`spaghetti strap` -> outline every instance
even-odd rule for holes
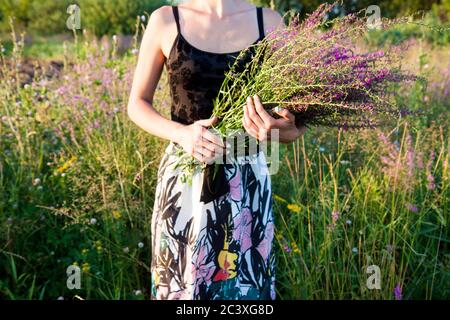
[[[172,9],[175,20],[177,26],[177,30],[179,34],[180,32],[180,27],[179,16],[178,7],[176,6],[172,6]]]
[[[264,37],[264,27],[263,14],[262,7],[257,7],[257,17],[259,32],[259,38],[261,41]]]

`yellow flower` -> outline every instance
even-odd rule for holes
[[[62,173],[68,169],[77,159],[77,157],[76,156],[72,156],[69,160],[64,163],[64,164],[57,168],[56,172],[58,173]]]
[[[285,199],[275,194],[273,194],[273,198],[278,201],[285,203],[287,202]]]
[[[76,261],[72,263],[72,265],[77,266],[78,266],[78,261],[77,263]]]
[[[299,249],[297,244],[293,241],[292,240],[291,245],[293,249],[293,252],[296,253],[300,253],[300,249]]]
[[[120,219],[121,217],[121,213],[118,211],[116,210],[112,212],[112,214],[115,219]]]
[[[82,255],[83,254],[87,254],[89,250],[85,248],[81,250]]]
[[[301,207],[299,205],[295,204],[288,204],[287,206],[288,210],[289,210],[296,213],[300,213],[301,209]]]
[[[90,265],[87,263],[83,263],[82,266],[82,270],[84,273],[88,273],[90,269]]]

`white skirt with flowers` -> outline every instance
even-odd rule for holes
[[[159,165],[154,207],[151,225],[152,234],[151,299],[218,300],[260,299],[264,300],[275,299],[275,257],[273,249],[274,226],[272,204],[271,182],[265,156],[263,152],[248,156],[238,157],[224,165],[225,179],[229,186],[230,191],[206,203],[199,200],[203,185],[203,171],[194,175],[191,183],[182,182],[180,168],[175,168],[177,161],[175,145],[170,142]]]

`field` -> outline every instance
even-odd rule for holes
[[[150,224],[158,164],[167,143],[140,130],[127,116],[126,106],[136,59],[137,38],[129,39],[127,49],[119,49],[121,39],[110,37],[100,41],[88,34],[63,42],[50,43],[52,56],[36,54],[47,47],[26,46],[19,34],[13,33],[1,54],[0,85],[0,299],[148,299],[150,282]],[[450,295],[450,242],[448,201],[449,173],[449,138],[448,131],[450,70],[448,45],[434,45],[422,39],[415,39],[405,53],[404,65],[427,78],[428,82],[419,81],[409,88],[398,88],[398,99],[414,109],[424,109],[425,116],[400,119],[396,126],[372,130],[348,131],[326,128],[312,128],[297,142],[281,147],[281,171],[273,177],[276,226],[277,274],[277,296],[281,299],[448,299]],[[159,111],[168,116],[170,102],[166,76],[163,74],[154,102]],[[66,268],[74,263],[82,269],[81,289],[69,290],[66,285]],[[381,275],[380,288],[370,288],[367,283],[374,267],[378,267]]]

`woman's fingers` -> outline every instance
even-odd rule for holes
[[[255,106],[255,102],[252,97],[249,96],[247,99],[247,103],[246,105],[248,113],[248,117],[250,118],[251,122],[253,122],[257,128],[261,128],[265,126],[264,122],[261,118],[256,110]]]
[[[276,107],[272,109],[272,110],[286,120],[290,121],[291,122],[295,122],[295,116],[291,112],[284,108]]]
[[[275,119],[265,110],[263,105],[259,97],[260,96],[255,95],[254,97],[254,101],[255,109],[257,113],[263,122],[266,129],[270,129],[273,125],[273,123]]]
[[[207,129],[205,128],[202,133],[202,138],[205,140],[209,141],[214,144],[221,148],[225,148],[225,146],[221,138],[218,136],[214,134]]]
[[[253,123],[249,117],[248,111],[247,110],[247,106],[244,106],[244,116],[242,120],[243,125],[246,131],[252,136],[257,139],[258,139],[258,129],[254,123]]]
[[[197,124],[199,124],[204,127],[209,127],[217,123],[218,119],[216,116],[212,116],[212,117],[208,119],[204,119],[196,121]]]

